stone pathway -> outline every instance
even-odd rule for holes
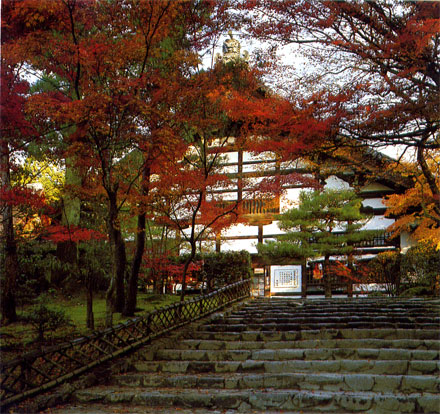
[[[112,377],[107,384],[75,392],[75,403],[51,412],[60,414],[157,413],[268,413],[312,413],[321,412],[344,413],[440,413],[440,301],[376,299],[295,300],[273,298],[253,300],[229,313],[220,314],[188,332],[178,341],[162,341],[161,345],[147,347],[139,352],[129,371]]]

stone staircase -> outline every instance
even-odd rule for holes
[[[417,300],[363,299],[302,300],[274,298],[252,300],[228,313],[216,315],[176,340],[161,343],[140,351],[129,372],[113,376],[106,384],[75,392],[75,403],[62,409],[59,413],[185,413],[311,413],[322,412],[345,413],[440,413],[440,301]]]

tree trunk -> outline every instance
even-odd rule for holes
[[[92,285],[90,282],[88,287],[87,285],[87,321],[86,319],[87,324],[87,328],[91,330],[94,330],[94,324],[93,303],[93,290]]]
[[[332,297],[332,293],[331,276],[329,270],[330,266],[330,256],[326,254],[324,261],[324,284],[325,296],[326,298],[330,298]]]
[[[136,248],[127,289],[127,297],[124,312],[124,316],[133,316],[136,309],[138,277],[145,246],[146,228],[146,222],[145,203],[141,201],[140,206],[141,214],[138,215],[137,231],[136,236]],[[148,195],[149,189],[149,183],[151,171],[149,166],[146,166],[142,173],[142,196],[144,197]]]
[[[182,281],[182,289],[180,299],[181,302],[183,302],[185,297],[185,292],[187,284],[186,279],[187,271],[191,262],[192,262],[195,256],[196,252],[196,243],[192,239],[191,244],[191,252],[188,258],[185,262],[183,270]]]
[[[16,296],[15,292],[18,273],[18,258],[16,241],[14,235],[13,225],[12,208],[9,206],[4,209],[4,216],[5,220],[3,222],[4,230],[6,233],[3,273],[4,273],[4,281],[2,284],[1,304],[2,314],[2,322],[5,324],[17,321],[16,306]]]
[[[351,298],[352,296],[353,298],[353,292],[354,272],[354,267],[353,260],[354,262],[353,253],[350,253],[348,256],[347,264],[349,271],[349,276],[347,280],[347,296]]]
[[[144,213],[138,216],[137,232],[136,237],[136,248],[130,275],[128,282],[126,304],[125,302],[124,316],[133,316],[136,309],[137,295],[137,291],[138,277],[143,254],[145,245],[145,232],[146,214]]]
[[[106,307],[113,306],[112,312],[122,312],[124,308],[125,297],[124,286],[126,260],[125,243],[123,239],[118,218],[118,214],[116,192],[108,191],[109,201],[109,214],[107,223],[113,260],[111,282],[106,295]],[[109,309],[107,309],[107,313],[109,313]]]
[[[2,206],[2,219],[1,223],[4,243],[4,257],[2,276],[1,302],[2,318],[3,324],[17,321],[15,292],[17,276],[18,276],[18,261],[17,248],[14,231],[13,222],[13,213],[12,206],[5,203]],[[1,146],[1,156],[0,169],[1,185],[4,191],[11,191],[10,178],[9,147],[6,141],[2,141]]]
[[[150,274],[152,275],[153,285],[153,293],[155,294],[159,293],[159,280],[153,272]]]
[[[78,251],[76,242],[71,241],[63,241],[57,243],[56,254],[57,257],[61,262],[66,263],[73,265],[77,264],[78,255]]]
[[[81,211],[80,199],[71,193],[67,192],[63,197],[62,202],[62,225],[68,227],[75,226],[79,226],[80,222],[80,209]],[[64,241],[57,244],[57,256],[60,261],[76,266],[78,263],[78,250],[77,243],[70,241]],[[75,159],[71,157],[66,159],[65,183],[67,187],[80,187],[82,183],[82,179],[74,165]],[[63,278],[69,275],[66,273]]]
[[[105,322],[105,327],[107,328],[112,327],[113,323],[113,316],[115,297],[114,298],[115,286],[115,280],[114,273],[112,270],[112,275],[111,277],[109,286],[106,292],[106,298],[105,296],[106,301]]]

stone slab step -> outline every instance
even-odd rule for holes
[[[350,316],[355,315],[363,317],[397,317],[401,316],[416,317],[427,317],[431,316],[435,317],[439,315],[440,309],[419,309],[415,308],[406,310],[397,308],[392,310],[364,309],[346,309],[342,310],[330,309],[316,309],[300,308],[287,308],[277,309],[273,308],[267,309],[251,309],[232,312],[229,316],[232,317],[259,317],[266,316],[270,317],[298,315],[304,317],[322,317],[323,315],[332,316]]]
[[[290,303],[278,304],[274,303],[264,304],[248,304],[244,306],[239,310],[233,312],[241,312],[245,311],[252,312],[258,312],[276,310],[292,312],[290,311],[309,311],[317,313],[321,310],[324,312],[329,312],[333,313],[340,312],[348,312],[357,311],[366,312],[370,311],[377,312],[392,312],[399,311],[404,313],[416,310],[420,312],[435,312],[440,309],[440,305],[437,303],[415,304],[401,303],[392,304],[382,303],[361,303],[357,304],[353,303],[349,304],[321,303],[311,303],[291,300],[293,301]]]
[[[353,348],[349,349],[345,348],[316,348],[310,349],[304,349],[250,350],[179,350],[173,349],[157,351],[154,358],[157,362],[158,360],[173,361],[237,361],[254,360],[277,361],[302,360],[329,360],[352,359],[387,360],[439,360],[440,352],[433,350],[422,350],[390,349]]]
[[[417,308],[425,308],[440,307],[440,300],[426,300],[428,299],[418,301],[402,300],[392,300],[390,297],[383,300],[362,300],[361,298],[357,298],[348,300],[337,300],[327,299],[319,300],[315,299],[295,298],[293,297],[288,299],[282,300],[276,297],[273,297],[269,299],[254,299],[244,305],[244,308],[258,308],[279,307],[277,308],[298,306],[307,307],[311,307],[358,308],[379,307],[385,309],[402,308],[406,309]]]
[[[287,297],[274,296],[270,297],[257,297],[252,299],[248,304],[255,304],[257,303],[262,305],[270,303],[290,303],[293,301],[299,301],[311,304],[327,304],[331,303],[336,305],[339,304],[366,304],[370,303],[379,304],[390,306],[396,304],[404,304],[410,306],[417,305],[436,304],[440,304],[440,300],[436,298],[424,299],[426,298],[401,298],[397,297],[393,298],[387,297],[342,298],[315,298],[311,297],[305,298],[299,298]]]
[[[389,328],[402,329],[410,329],[433,330],[440,326],[436,323],[406,323],[400,322],[378,321],[374,322],[364,321],[331,322],[305,322],[285,323],[242,323],[236,324],[218,323],[202,325],[201,329],[210,332],[227,332],[260,331],[290,331],[309,330],[332,329],[385,329]]]
[[[152,406],[221,409],[235,409],[245,412],[275,410],[307,410],[311,412],[333,412],[348,411],[354,413],[368,411],[378,413],[384,412],[403,413],[430,413],[437,412],[440,402],[440,395],[428,393],[395,394],[364,392],[301,391],[291,390],[272,390],[268,389],[258,390],[215,390],[203,389],[181,390],[159,389],[147,391],[142,389],[99,387],[76,392],[75,396],[77,401],[81,403],[91,402],[96,403]]]
[[[238,413],[243,414],[243,411],[233,409],[195,408],[170,407],[156,406],[148,407],[144,405],[135,405],[131,404],[128,409],[127,404],[111,404],[110,406],[105,404],[74,404],[67,406],[60,406],[56,408],[41,412],[40,414],[122,414],[193,414],[233,414]],[[279,410],[274,411],[270,410],[264,410],[265,414],[280,414]],[[298,414],[298,410],[292,411],[283,410],[283,414]],[[339,414],[348,414],[352,411],[338,411]],[[312,411],[301,411],[301,414],[312,414]],[[256,412],[254,409],[252,412]]]
[[[324,339],[308,340],[286,341],[240,341],[236,342],[232,341],[211,340],[187,339],[182,340],[175,344],[169,345],[168,348],[186,350],[239,350],[274,349],[293,349],[316,348],[367,348],[376,349],[381,348],[388,349],[392,348],[399,349],[430,350],[435,350],[440,351],[440,340],[401,339],[392,340],[368,338],[370,339]]]
[[[239,309],[235,309],[229,314],[234,316],[253,315],[260,315],[265,314],[272,315],[278,313],[291,315],[292,313],[313,315],[318,316],[324,313],[330,315],[352,315],[353,311],[362,315],[369,315],[373,314],[378,315],[413,315],[436,314],[440,310],[440,306],[407,307],[383,307],[379,305],[369,306],[352,306],[348,307],[326,306],[315,306],[300,305],[296,306],[286,306],[280,307],[276,306],[268,307],[247,307],[245,306]]]
[[[185,338],[194,339],[199,339],[231,341],[278,341],[285,340],[289,341],[304,340],[329,339],[363,339],[367,338],[384,339],[409,339],[440,340],[440,332],[439,328],[422,330],[408,329],[330,329],[320,330],[320,329],[296,331],[285,331],[281,332],[271,331],[255,331],[231,332],[219,332],[205,331],[201,329],[188,333]]]
[[[440,393],[440,380],[439,376],[391,375],[348,374],[320,373],[291,373],[269,374],[229,374],[183,375],[177,374],[171,375],[154,373],[156,374],[130,374],[120,375],[114,378],[116,385],[127,387],[168,388],[178,388],[195,389],[199,388],[220,389],[237,389],[262,388],[279,390],[280,389],[312,390],[331,391],[360,391],[389,392],[405,394],[419,392]]]
[[[344,316],[328,315],[324,314],[319,316],[309,315],[302,315],[294,313],[290,315],[276,315],[272,316],[268,315],[261,316],[231,316],[221,319],[214,320],[211,324],[246,324],[250,323],[257,324],[278,323],[282,324],[295,323],[319,323],[323,322],[330,323],[356,322],[375,323],[384,322],[410,324],[419,324],[434,323],[438,324],[440,321],[440,317],[431,315],[423,316],[406,316],[372,315],[368,316],[358,315],[350,315]]]
[[[224,319],[235,323],[235,321],[246,321],[259,320],[257,321],[271,320],[285,322],[291,320],[301,319],[301,320],[310,318],[317,321],[329,318],[336,321],[341,320],[369,320],[373,319],[384,320],[395,320],[410,321],[415,320],[419,322],[427,319],[428,318],[432,318],[438,322],[440,320],[439,316],[439,312],[423,313],[416,311],[409,313],[398,312],[388,313],[368,313],[357,311],[355,314],[351,313],[318,313],[293,311],[291,312],[264,312],[264,315],[260,312],[233,313]],[[216,321],[221,322],[220,317]]]
[[[135,363],[135,370],[142,372],[160,372],[172,374],[177,373],[248,373],[252,372],[259,373],[263,372],[268,373],[292,373],[315,372],[338,373],[355,373],[385,375],[439,375],[440,371],[440,361],[423,361],[389,360],[384,361],[341,359],[332,361],[318,360],[307,360],[273,361],[257,360],[235,361],[144,361]]]

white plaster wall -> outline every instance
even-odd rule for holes
[[[238,163],[238,152],[234,151],[235,152],[229,152],[224,154],[226,161],[226,162],[231,163]]]
[[[350,189],[350,185],[348,183],[341,179],[335,176],[331,176],[326,179],[325,183],[326,183],[324,187],[327,189],[336,190],[340,190],[344,189],[346,190]]]
[[[382,198],[373,198],[371,199],[366,199],[362,201],[362,206],[367,207],[377,208],[381,208],[385,207]]]
[[[222,241],[221,246],[221,250],[222,252],[229,251],[238,251],[245,250],[252,254],[253,253],[257,253],[256,242],[256,240],[225,240],[227,241]]]
[[[281,162],[280,165],[281,169],[292,168],[305,168],[307,167],[307,163],[306,163],[300,159],[297,159],[297,160]]]
[[[275,221],[271,223],[271,224],[263,226],[263,235],[274,235],[283,234],[284,232],[279,229],[278,225],[278,221]]]
[[[269,152],[265,152],[258,155],[254,155],[250,152],[244,151],[243,154],[243,162],[250,162],[270,160],[274,159],[274,155]],[[259,164],[249,164],[243,165],[243,172],[252,172],[265,170],[270,169],[274,169],[276,165],[274,161],[273,163],[263,164],[257,163]]]
[[[264,152],[255,155],[250,152],[246,151],[244,151],[243,154],[243,161],[249,162],[247,161],[266,160],[273,159],[275,158],[273,153],[269,151]]]
[[[371,220],[366,223],[361,229],[362,230],[386,230],[390,225],[394,223],[395,219],[386,218],[382,216],[374,216]]]
[[[288,210],[294,207],[297,207],[300,193],[304,189],[295,188],[293,189],[287,189],[283,195],[280,199],[280,212],[283,213]]]
[[[202,244],[201,242],[203,252],[213,252],[215,249],[215,241],[202,241]]]
[[[256,226],[245,225],[240,223],[230,227],[222,232],[222,236],[225,237],[248,236],[257,236],[258,234],[258,227]]]
[[[236,173],[238,172],[238,168],[237,165],[233,165],[229,166],[222,166],[221,171],[221,173],[226,174],[231,174]]]
[[[232,201],[237,199],[237,192],[233,191],[229,192],[227,192],[215,195],[216,199],[220,199],[228,201]],[[208,195],[207,198],[208,200]]]

